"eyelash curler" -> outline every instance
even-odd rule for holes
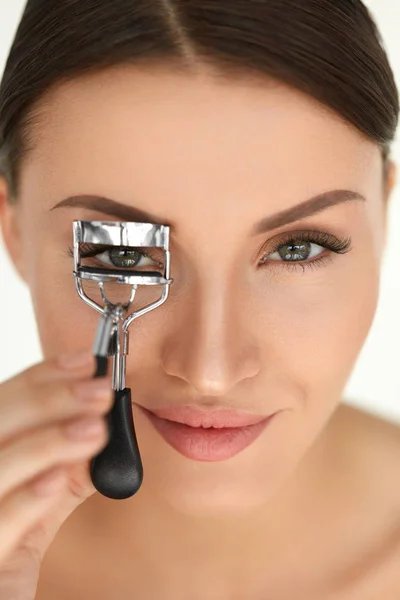
[[[143,478],[143,468],[134,426],[130,388],[125,387],[126,371],[126,359],[129,349],[128,327],[133,320],[163,304],[168,296],[170,284],[174,281],[170,275],[169,226],[147,223],[95,221],[73,221],[74,255],[74,276],[77,291],[81,299],[101,313],[93,348],[97,365],[94,377],[106,376],[108,366],[108,357],[113,357],[112,387],[114,391],[114,403],[112,409],[106,416],[109,432],[109,440],[107,446],[91,460],[90,475],[95,488],[104,496],[114,499],[124,499],[133,496],[140,488]],[[81,265],[80,243],[98,244],[135,250],[141,247],[158,247],[164,249],[164,274],[154,271],[137,271],[125,269],[101,268]],[[134,299],[139,285],[163,285],[162,295],[159,300],[127,316],[128,311]],[[128,303],[112,303],[107,298],[103,285],[108,282],[131,285],[132,289]],[[82,285],[83,279],[98,283],[104,307],[85,295]]]

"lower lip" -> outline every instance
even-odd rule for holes
[[[271,416],[256,424],[250,426],[218,429],[212,428],[191,427],[183,424],[157,417],[155,414],[140,406],[140,408],[168,444],[185,457],[199,461],[212,462],[225,460],[239,453],[256,440],[275,415]]]

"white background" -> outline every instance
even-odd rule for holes
[[[346,402],[400,423],[400,266],[400,193],[398,184],[392,196],[390,207],[388,241],[382,267],[382,279],[380,301],[373,325],[345,391]],[[42,358],[36,326],[28,289],[15,272],[7,255],[0,234],[0,382]],[[381,31],[398,86],[400,82],[400,39],[398,25],[400,21],[400,2],[393,0],[369,0],[366,4],[371,9]],[[2,73],[11,42],[24,5],[24,0],[0,0],[0,73]],[[393,156],[398,164],[399,148],[396,140]]]

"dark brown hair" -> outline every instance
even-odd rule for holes
[[[0,87],[0,170],[8,180],[11,198],[17,198],[19,172],[23,157],[33,142],[28,136],[30,124],[34,122],[34,105],[53,84],[93,71],[124,63],[166,66],[190,75],[203,66],[211,67],[217,77],[227,79],[243,75],[280,81],[300,90],[332,109],[381,147],[385,170],[398,123],[399,107],[398,91],[379,31],[367,7],[358,0],[28,0],[9,55]]]

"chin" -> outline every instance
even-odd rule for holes
[[[189,459],[172,448],[143,420],[139,417],[136,422],[136,432],[143,465],[144,475],[142,487],[144,495],[149,494],[179,513],[195,517],[235,517],[260,510],[277,494],[295,466],[301,453],[297,452],[296,445],[282,444],[282,432],[276,432],[276,436],[261,436],[250,446],[231,458],[214,462],[204,462]]]

